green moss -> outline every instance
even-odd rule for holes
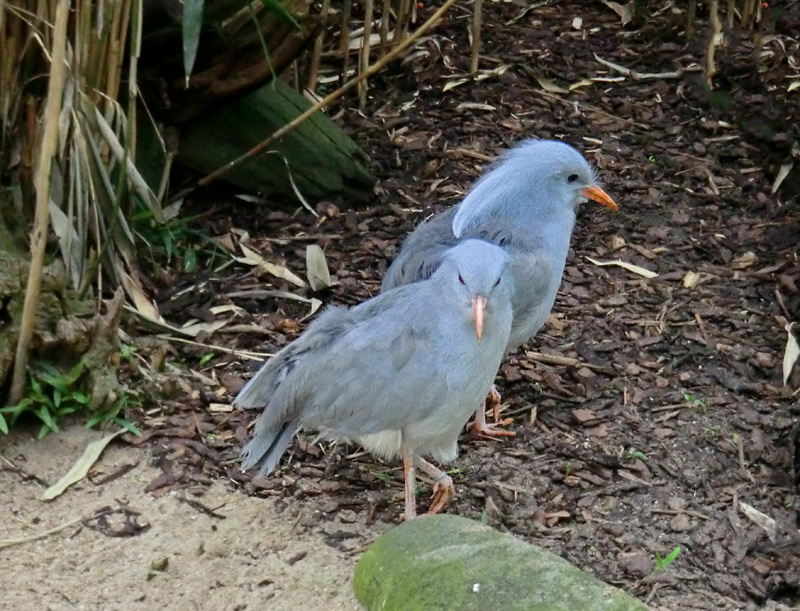
[[[646,611],[647,607],[618,589],[603,583],[552,553],[470,520],[453,516],[423,516],[397,527],[378,539],[364,554],[357,565],[354,577],[354,586],[357,598],[369,610],[428,611],[450,609],[465,611],[478,611],[487,609],[541,611]]]

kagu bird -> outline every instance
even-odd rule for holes
[[[255,426],[255,435],[242,451],[242,469],[260,465],[261,474],[272,472],[299,428],[316,430],[325,438],[355,441],[373,453],[388,459],[402,457],[405,473],[405,519],[415,516],[415,468],[420,468],[435,481],[431,512],[441,511],[455,494],[451,478],[424,459],[425,455],[443,463],[456,458],[458,434],[489,391],[504,354],[511,330],[513,285],[507,265],[510,257],[499,247],[480,240],[466,240],[448,250],[428,279],[386,292],[351,309],[329,308],[297,339],[270,359],[235,398],[234,406],[264,409]]]
[[[405,241],[398,256],[388,269],[382,285],[382,291],[423,280],[432,275],[454,246],[465,240],[478,238],[501,246],[510,257],[509,268],[514,284],[512,329],[506,351],[513,351],[533,337],[546,321],[553,306],[563,273],[579,204],[591,199],[616,211],[617,204],[597,185],[593,169],[579,152],[561,141],[528,140],[508,152],[476,184],[460,204],[420,225]],[[486,424],[484,407],[480,406],[471,427],[476,431],[488,435],[514,435]],[[494,404],[496,421],[500,398],[493,386],[486,404]]]

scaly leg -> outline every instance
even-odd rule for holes
[[[498,427],[508,426],[514,421],[510,418],[499,421],[499,409],[501,400],[501,396],[493,384],[485,400],[485,404],[480,406],[476,411],[474,420],[467,427],[477,434],[490,437],[511,436],[515,436],[515,432],[499,429]],[[485,409],[492,408],[494,423],[490,425],[486,423]]]
[[[404,472],[405,502],[405,521],[408,521],[416,517],[416,483],[415,474],[414,457],[411,451],[407,449],[403,449],[402,456],[403,460]]]
[[[433,479],[434,483],[433,490],[433,497],[431,505],[427,513],[430,514],[438,513],[445,509],[455,495],[455,489],[451,477],[437,467],[420,457],[416,455],[415,462],[424,473]]]

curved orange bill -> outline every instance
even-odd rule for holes
[[[479,343],[482,338],[484,315],[487,299],[481,295],[478,295],[472,299],[472,308],[474,312],[477,336]]]
[[[593,201],[597,202],[615,211],[618,211],[618,206],[614,201],[604,190],[597,186],[588,186],[583,188],[580,192],[581,196]]]

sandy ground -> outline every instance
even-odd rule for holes
[[[355,610],[360,608],[352,594],[351,577],[357,553],[340,551],[325,543],[322,531],[301,526],[302,508],[289,506],[280,511],[274,500],[246,497],[216,481],[210,488],[167,493],[159,498],[145,491],[146,484],[162,473],[150,466],[149,450],[136,449],[115,441],[108,446],[90,475],[96,482],[127,464],[139,464],[119,478],[99,486],[84,479],[50,503],[39,500],[46,484],[55,483],[82,453],[87,443],[103,435],[76,426],[37,442],[30,432],[0,439],[0,540],[28,537],[80,518],[88,518],[104,507],[125,508],[138,513],[137,522],[150,527],[132,536],[109,536],[80,522],[46,538],[0,549],[0,570],[5,582],[2,608],[16,611],[76,609],[130,610],[143,609],[205,609],[241,611],[253,609]],[[213,517],[180,500],[180,495],[197,501],[225,518]],[[109,526],[117,531],[125,525],[124,514],[108,515]]]

